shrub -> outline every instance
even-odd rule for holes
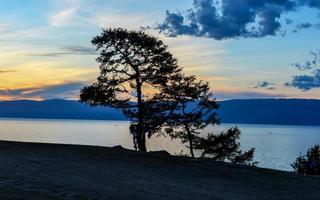
[[[208,157],[213,159],[217,161],[225,161],[237,164],[255,165],[257,163],[253,161],[254,153],[255,149],[253,148],[247,151],[243,152],[240,148],[240,143],[239,141],[241,132],[236,126],[235,128],[231,128],[226,132],[222,132],[218,135],[214,134],[210,134],[206,137],[198,137],[195,143],[195,149],[196,149],[202,152],[201,157]]]
[[[296,173],[300,175],[320,175],[320,145],[315,145],[315,146],[309,149],[307,153],[307,155],[301,156],[300,155],[292,165],[291,163],[291,165]]]

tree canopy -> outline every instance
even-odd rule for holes
[[[308,149],[307,154],[303,156],[299,156],[294,163],[291,164],[291,165],[296,173],[300,175],[320,175],[320,145],[318,144]]]
[[[229,129],[226,134],[222,132],[220,135],[208,134],[207,138],[201,136],[201,132],[209,125],[215,125],[220,123],[215,111],[219,108],[216,100],[210,91],[209,83],[197,80],[195,76],[186,75],[182,73],[177,61],[169,51],[166,45],[160,40],[141,31],[130,31],[121,28],[113,29],[109,28],[102,31],[101,35],[94,37],[91,43],[96,46],[100,54],[96,61],[100,64],[100,74],[92,85],[85,87],[81,90],[80,98],[82,102],[85,102],[93,106],[109,106],[121,110],[126,117],[131,120],[130,131],[134,139],[134,144],[141,151],[146,151],[146,134],[149,138],[153,133],[161,133],[168,134],[173,138],[181,139],[182,143],[187,143],[191,156],[195,158],[194,149],[202,152],[202,156],[209,155],[216,160],[228,160],[238,163],[242,163],[252,160],[254,149],[244,153],[239,149],[240,145],[237,141],[241,135],[239,129]]]
[[[200,131],[208,125],[211,124],[213,125],[219,123],[215,112],[218,107],[218,105],[213,97],[212,93],[209,92],[209,86],[207,82],[197,81],[195,76],[188,76],[180,73],[169,81],[167,86],[163,88],[162,92],[156,97],[171,103],[171,111],[166,113],[168,113],[165,121],[166,131],[172,138],[179,138],[184,143],[188,143],[188,148],[189,146],[191,156],[194,157],[193,147],[196,136],[200,134]]]
[[[145,135],[153,133],[151,128],[156,129],[155,125],[148,124],[147,121],[155,113],[156,105],[152,100],[154,94],[161,90],[171,78],[173,76],[181,71],[180,67],[177,65],[177,61],[168,50],[166,45],[160,40],[141,31],[130,31],[120,28],[110,29],[103,29],[101,34],[92,39],[92,44],[96,46],[100,54],[96,61],[100,64],[100,74],[95,83],[82,89],[80,96],[80,100],[94,106],[100,105],[113,107],[122,110],[124,114],[131,120],[131,132],[134,136],[137,142],[139,150],[146,151],[145,140]]]

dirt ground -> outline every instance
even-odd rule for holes
[[[141,200],[146,199],[158,200],[175,199],[186,199],[197,200],[206,199],[210,200],[221,199],[232,200],[251,199],[255,200],[272,199],[297,199],[320,200],[320,177],[302,177],[286,172],[239,166],[235,166],[223,163],[219,163],[209,160],[199,160],[181,157],[171,156],[164,152],[139,153],[118,147],[111,148],[69,145],[43,144],[10,142],[0,141],[0,200],[22,200],[26,199],[39,200],[77,199],[82,200],[125,199]]]

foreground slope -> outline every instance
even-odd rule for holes
[[[166,152],[140,153],[123,149],[119,147],[111,148],[65,145],[40,144],[9,142],[0,142],[0,199],[37,199],[41,200],[48,199],[96,199],[176,199],[306,199],[320,199],[320,178],[314,177],[299,177],[290,173],[263,169],[233,166],[216,162],[169,156]]]

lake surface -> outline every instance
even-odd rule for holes
[[[104,121],[82,120],[50,120],[28,119],[0,119],[0,140],[35,142],[74,144],[106,146],[110,147],[120,145],[126,148],[133,148],[131,135],[128,132],[129,126],[129,122],[125,121]],[[268,168],[290,171],[292,171],[290,164],[301,154],[305,154],[308,148],[316,144],[320,144],[320,127],[310,126],[255,125],[249,125],[241,124],[237,125],[242,132],[240,141],[243,149],[245,150],[251,147],[256,148],[255,160],[259,162],[258,166]],[[187,154],[188,150],[177,140],[172,140],[168,137],[158,136],[154,136],[147,141],[147,147],[149,151],[162,150],[166,150],[172,154]],[[234,124],[224,124],[218,127],[211,127],[205,130],[203,134],[225,130],[230,127],[235,126]]]

